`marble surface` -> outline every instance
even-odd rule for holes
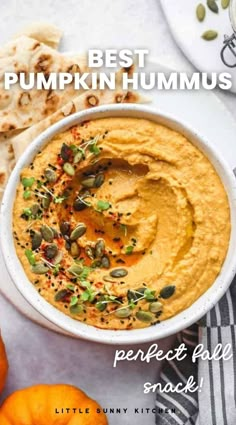
[[[0,295],[0,320],[3,336],[6,342],[10,365],[8,382],[3,397],[18,388],[40,382],[64,382],[76,384],[102,403],[104,407],[129,407],[129,415],[109,415],[110,425],[126,424],[150,425],[155,423],[153,414],[134,415],[133,407],[154,407],[154,395],[143,395],[143,383],[147,381],[156,382],[160,364],[153,362],[146,364],[124,362],[115,370],[112,366],[115,348],[72,339],[42,328],[22,316]],[[113,47],[148,48],[151,54],[168,65],[181,69],[192,69],[190,64],[177,47],[169,31],[162,12],[159,0],[86,0],[30,0],[21,1],[15,0],[3,0],[0,4],[1,27],[0,46],[26,24],[37,20],[53,22],[64,30],[64,39],[61,45],[61,50],[80,51],[93,47],[106,48]],[[235,96],[229,93],[219,93],[219,95],[234,115],[236,120]],[[160,341],[161,345],[167,347],[172,341]]]

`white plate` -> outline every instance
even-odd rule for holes
[[[236,68],[229,68],[224,65],[220,57],[220,53],[223,46],[224,35],[226,34],[230,36],[234,33],[230,22],[228,9],[222,10],[219,0],[217,3],[219,6],[219,13],[215,14],[207,8],[207,13],[204,22],[200,23],[196,17],[196,8],[201,0],[160,0],[164,12],[174,39],[183,52],[194,66],[200,71],[209,73],[214,72],[230,72],[233,79],[233,87],[232,91],[236,92]],[[207,42],[200,37],[205,31],[210,29],[218,31],[219,35],[216,40]]]
[[[233,169],[236,165],[236,146],[235,142],[236,128],[236,123],[231,115],[220,100],[211,92],[197,91],[198,92],[169,91],[161,92],[153,91],[149,93],[152,100],[152,106],[155,106],[159,111],[173,115],[178,119],[183,121],[188,125],[195,128],[214,144],[228,162]],[[48,321],[30,306],[15,287],[9,276],[0,253],[0,267],[1,273],[0,286],[0,290],[5,297],[20,311],[29,318],[41,325],[60,333],[66,333]],[[154,71],[165,72],[171,71],[153,60],[147,65],[146,72]],[[211,119],[211,125],[208,124]]]

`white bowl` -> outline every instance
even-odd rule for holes
[[[198,134],[183,123],[177,122],[174,117],[168,116],[146,106],[134,105],[108,105],[74,114],[57,123],[38,136],[21,157],[12,173],[3,198],[1,213],[1,243],[4,259],[8,270],[18,290],[33,307],[48,320],[77,337],[108,344],[132,344],[148,342],[169,336],[191,325],[207,313],[221,298],[229,286],[236,272],[236,180],[233,172],[214,148],[203,136]],[[220,177],[228,196],[231,214],[231,235],[227,255],[220,273],[212,286],[196,301],[190,307],[173,317],[156,325],[143,329],[123,331],[102,330],[75,320],[66,315],[48,303],[37,291],[27,278],[15,251],[12,230],[12,212],[16,190],[19,181],[21,169],[28,166],[36,154],[55,134],[63,131],[74,125],[83,121],[107,117],[118,117],[116,116],[144,118],[163,124],[187,136],[210,160]]]

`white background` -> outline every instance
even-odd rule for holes
[[[119,366],[116,370],[112,369],[112,364],[115,348],[74,340],[54,333],[44,329],[26,319],[20,314],[4,299],[0,295],[0,322],[3,335],[7,345],[10,364],[10,371],[7,386],[3,396],[18,388],[40,382],[54,383],[59,381],[78,385],[95,398],[103,402],[104,407],[129,407],[129,416],[110,415],[110,425],[125,424],[150,425],[155,423],[153,414],[134,416],[132,412],[133,407],[154,406],[154,395],[143,395],[142,389],[143,383],[150,380],[155,382],[158,372],[159,365],[153,362],[149,365],[126,363]],[[64,30],[64,38],[60,48],[64,51],[82,51],[93,47],[104,48],[114,47],[121,48],[127,47],[134,48],[141,47],[149,49],[150,54],[168,65],[177,66],[183,69],[192,68],[176,45],[170,34],[158,0],[23,0],[1,0],[0,7],[1,30],[0,35],[0,45],[9,40],[11,36],[25,25],[37,20],[52,22]],[[235,98],[233,94],[219,94],[236,118]]]

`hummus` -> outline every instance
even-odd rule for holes
[[[141,119],[129,118],[106,118],[82,123],[54,137],[50,142],[35,158],[28,168],[23,170],[16,196],[13,215],[15,245],[18,256],[29,279],[41,296],[64,313],[87,324],[106,329],[129,329],[145,327],[170,318],[190,306],[212,285],[220,271],[227,252],[230,234],[230,212],[226,192],[215,170],[204,154],[182,135],[156,123]]]

